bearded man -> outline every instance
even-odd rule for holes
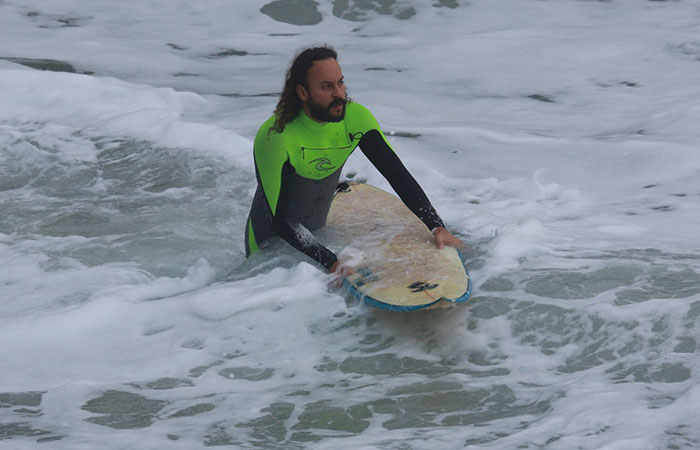
[[[370,111],[358,103],[348,100],[342,71],[337,60],[337,52],[329,45],[302,50],[293,60],[287,73],[284,88],[274,113],[259,129],[254,142],[254,158],[258,185],[253,200],[246,227],[246,257],[253,253],[273,236],[278,236],[319,263],[331,272],[340,275],[352,272],[351,268],[343,267],[334,253],[319,242],[312,232],[324,226],[343,166],[357,146],[386,179],[404,203],[434,234],[436,245],[441,249],[444,245],[461,246],[461,241],[449,232],[419,185],[403,165],[388,142]]]

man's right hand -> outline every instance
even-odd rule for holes
[[[338,260],[330,267],[329,272],[334,276],[336,287],[339,288],[342,286],[343,279],[355,273],[354,268],[343,264],[342,262]]]

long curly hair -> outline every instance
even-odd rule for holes
[[[294,58],[287,72],[283,90],[277,105],[274,111],[276,117],[273,129],[281,134],[287,124],[296,118],[303,104],[296,93],[296,87],[300,84],[309,90],[307,75],[309,70],[315,61],[330,59],[338,59],[337,52],[328,44],[321,46],[308,48],[301,51]]]

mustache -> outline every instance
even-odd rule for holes
[[[342,98],[339,98],[339,97],[335,99],[329,104],[329,107],[340,106],[345,106],[347,102],[347,100]]]

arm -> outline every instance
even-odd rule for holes
[[[441,219],[429,201],[426,195],[417,182],[408,171],[377,129],[372,129],[363,136],[359,144],[362,151],[366,156],[387,180],[407,207],[432,231],[435,237],[435,242],[439,249],[447,245],[461,248],[462,242],[445,228]]]
[[[387,180],[406,206],[431,230],[438,228],[444,228],[443,222],[431,204],[421,187],[408,171],[377,129],[371,129],[361,139],[359,145],[363,153]]]
[[[330,250],[317,241],[314,235],[308,229],[298,222],[291,222],[282,217],[274,216],[272,223],[273,230],[288,243],[298,250],[315,260],[331,272],[334,272],[334,266],[338,261],[336,255]]]

